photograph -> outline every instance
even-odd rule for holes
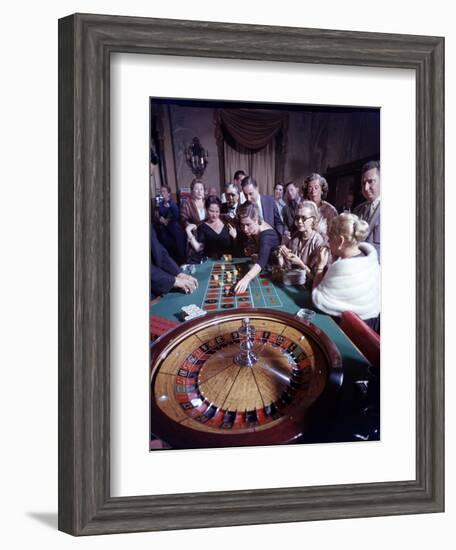
[[[380,441],[380,320],[381,312],[380,185],[381,171],[380,148],[381,108],[369,107],[220,101],[150,97],[150,450],[294,444]]]

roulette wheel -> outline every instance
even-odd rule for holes
[[[158,339],[151,348],[150,392],[151,432],[174,448],[190,448],[277,444],[293,442],[305,432],[314,404],[343,383],[342,361],[339,351],[327,335],[310,322],[281,311],[251,308],[238,311],[229,311],[213,313],[178,326]]]

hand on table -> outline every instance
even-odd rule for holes
[[[244,293],[247,290],[249,282],[244,276],[243,278],[238,281],[234,288],[234,292],[236,295]]]
[[[198,287],[198,280],[194,277],[188,274],[182,272],[177,275],[177,278],[181,278],[182,279],[187,280],[194,284],[197,289]]]
[[[181,276],[177,276],[175,279],[174,287],[183,290],[186,294],[191,293],[197,288],[197,282],[194,278],[186,276],[185,277]]]

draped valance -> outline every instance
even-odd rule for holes
[[[233,142],[238,144],[245,148],[253,151],[257,151],[265,147],[278,133],[285,133],[288,119],[286,113],[279,113],[267,110],[235,109],[217,109],[217,116],[219,128],[224,135],[225,139],[229,138]]]

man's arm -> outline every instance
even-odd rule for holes
[[[151,283],[150,287],[151,291],[151,297],[154,298],[170,291],[173,287],[175,283],[176,277],[167,272],[160,268],[152,264],[150,267],[150,271]]]
[[[155,232],[152,228],[151,233],[151,255],[152,263],[154,266],[159,268],[163,271],[173,276],[173,280],[181,271],[181,270],[174,260],[170,257],[167,251],[159,241]]]

